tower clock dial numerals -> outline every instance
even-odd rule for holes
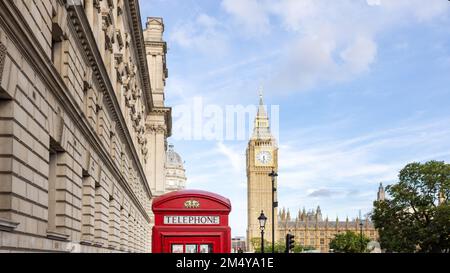
[[[268,164],[272,162],[272,154],[268,151],[260,151],[256,156],[257,162],[261,164]]]

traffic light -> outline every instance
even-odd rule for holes
[[[295,239],[294,241],[295,236],[288,233],[286,236],[286,248],[285,252],[287,253],[291,253],[290,252],[295,246]]]

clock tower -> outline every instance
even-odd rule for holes
[[[253,134],[249,142],[246,153],[247,181],[247,195],[248,204],[247,208],[248,212],[247,241],[247,245],[251,251],[253,251],[251,241],[253,238],[257,238],[260,243],[261,233],[258,218],[262,210],[267,218],[264,234],[264,239],[270,242],[272,241],[272,178],[268,175],[273,171],[278,172],[278,150],[275,138],[271,134],[268,116],[263,101],[262,95],[260,95],[260,100],[257,115],[255,119]],[[278,219],[275,218],[275,242],[277,241],[277,225]],[[277,193],[275,190],[275,202],[277,199]],[[275,217],[278,215],[276,207],[275,209]]]

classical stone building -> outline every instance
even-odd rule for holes
[[[254,132],[248,144],[247,153],[247,177],[248,211],[247,244],[249,251],[254,251],[252,241],[253,238],[261,238],[259,224],[257,220],[262,210],[268,219],[266,223],[265,232],[265,239],[271,243],[272,241],[272,226],[271,222],[272,217],[271,213],[272,209],[272,183],[269,174],[273,170],[277,173],[278,165],[278,150],[276,140],[272,135],[270,131],[269,120],[264,105],[263,100],[261,95],[258,110],[254,126]],[[360,233],[360,221],[358,218],[351,221],[347,219],[344,221],[323,219],[320,207],[315,211],[311,211],[307,213],[305,210],[299,212],[296,218],[291,218],[290,212],[283,209],[279,214],[275,208],[276,219],[275,224],[275,242],[280,242],[284,244],[284,238],[289,231],[294,235],[297,243],[303,246],[310,246],[322,252],[329,252],[329,241],[337,234],[349,230]],[[379,235],[370,221],[366,220],[363,223],[363,233],[373,240],[377,240]],[[384,199],[384,190],[381,184],[378,193],[378,199]],[[275,201],[277,201],[277,191],[275,191]]]
[[[168,74],[165,61],[166,45],[162,40],[164,26],[161,18],[148,18],[146,32],[142,30],[138,0],[50,0],[30,1],[19,0],[15,1],[0,1],[0,251],[97,252],[149,252],[152,222],[151,199],[164,188],[166,138],[171,135],[171,110],[164,105],[164,83]]]
[[[184,167],[182,158],[179,154],[175,152],[173,145],[169,145],[169,148],[167,152],[166,161],[166,183],[165,192],[177,191],[185,189],[186,185],[186,180],[187,180]]]

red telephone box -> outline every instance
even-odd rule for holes
[[[231,204],[229,199],[216,194],[204,191],[194,190],[181,190],[183,191],[172,192],[156,198],[153,203],[152,208],[155,218],[155,224],[153,228],[152,241],[152,253],[231,253],[231,230],[228,223],[228,217],[231,210]]]

